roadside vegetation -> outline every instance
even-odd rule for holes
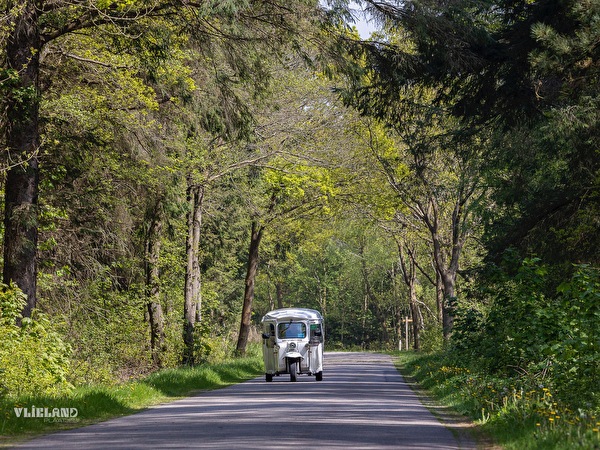
[[[599,293],[600,273],[587,266],[578,267],[570,280],[552,288],[549,269],[537,260],[527,260],[508,277],[495,277],[493,285],[486,286],[488,301],[474,307],[457,309],[453,338],[450,342],[424,353],[399,352],[401,371],[417,381],[428,392],[463,415],[477,422],[485,434],[491,436],[496,444],[508,449],[597,449],[600,445],[600,372],[599,368],[600,350],[596,344],[600,311]],[[471,298],[483,295],[480,286],[470,294]]]
[[[441,351],[427,354],[408,352],[397,353],[400,370],[404,375],[413,379],[433,398],[476,423],[479,429],[475,433],[481,433],[495,445],[507,449],[535,449],[539,450],[554,449],[597,449],[600,445],[600,412],[588,403],[577,409],[569,399],[560,398],[553,390],[551,382],[546,387],[537,377],[524,375],[508,377],[490,375],[486,368],[478,365],[476,361],[467,361],[452,354]]]
[[[247,357],[228,360],[218,363],[192,367],[186,367],[160,370],[140,379],[108,385],[96,385],[82,386],[54,395],[27,395],[15,397],[10,399],[4,398],[0,400],[0,447],[39,434],[53,432],[63,429],[75,428],[111,418],[141,411],[150,406],[178,399],[205,390],[210,390],[223,387],[253,378],[263,372],[262,359],[258,357],[257,346],[252,346]],[[15,408],[30,411],[35,408],[47,408],[50,412],[55,408],[65,408],[71,411],[75,409],[74,417],[47,418],[43,417],[29,418],[20,413],[20,418],[15,412]]]

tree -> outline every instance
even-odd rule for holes
[[[259,257],[259,249],[265,227],[253,220],[252,224],[248,254],[247,270],[245,280],[245,286],[244,295],[238,340],[236,348],[236,352],[241,355],[245,354],[251,323],[252,306],[254,298],[255,282],[258,269]]]
[[[573,270],[569,262],[599,262],[597,226],[593,221],[598,211],[598,119],[597,114],[598,50],[594,44],[598,32],[592,18],[598,6],[593,2],[588,10],[578,2],[566,2],[558,5],[562,10],[547,10],[545,17],[538,17],[539,21],[531,24],[530,33],[536,45],[529,53],[530,81],[536,89],[538,109],[545,115],[533,123],[525,123],[511,128],[509,133],[500,133],[490,154],[490,163],[485,175],[494,189],[493,199],[498,206],[496,215],[486,228],[486,244],[490,251],[489,262],[500,263],[506,248],[518,249],[522,256],[536,254],[556,267],[561,280]]]
[[[420,339],[420,331],[423,326],[417,298],[417,265],[415,260],[414,249],[409,246],[405,243],[398,243],[399,259],[402,273],[404,281],[409,289],[409,302],[411,314],[413,335],[414,340],[413,345],[414,350],[419,351],[421,346]],[[406,260],[406,253],[408,253],[408,260]]]
[[[187,364],[193,364],[195,360],[194,354],[195,342],[194,331],[197,323],[201,322],[202,292],[200,264],[202,218],[206,191],[209,187],[225,176],[269,158],[269,153],[255,155],[249,159],[236,161],[232,158],[245,156],[243,151],[238,153],[228,154],[221,148],[220,157],[217,156],[217,151],[209,153],[212,157],[211,164],[206,164],[202,167],[197,167],[195,171],[200,172],[200,179],[195,181],[190,174],[187,179],[187,201],[189,206],[188,217],[188,230],[186,244],[186,253],[187,257],[184,302],[184,350],[183,361]],[[257,224],[253,221],[253,228],[251,239],[244,306],[251,301],[254,279],[257,267],[258,251],[262,234],[262,229],[255,233],[254,228]],[[229,158],[227,167],[222,165]]]
[[[444,305],[437,305],[443,316],[444,336],[449,337],[452,328],[457,276],[459,272],[461,256],[468,239],[477,229],[479,220],[476,207],[485,194],[480,182],[478,169],[479,159],[477,147],[468,149],[467,144],[456,143],[448,138],[448,125],[443,116],[424,107],[424,112],[415,107],[413,116],[406,106],[402,113],[403,117],[388,121],[392,137],[387,136],[383,128],[375,122],[367,122],[365,132],[369,134],[369,150],[396,196],[399,204],[394,214],[396,220],[404,227],[420,231],[420,238],[428,241],[436,270],[443,284]]]
[[[14,281],[27,297],[27,302],[23,312],[23,317],[28,317],[35,306],[37,279],[36,253],[38,237],[37,227],[39,179],[39,153],[40,141],[38,127],[39,89],[39,61],[42,44],[42,37],[37,26],[39,12],[34,1],[24,1],[20,5],[10,4],[10,14],[5,18],[15,20],[3,46],[6,69],[2,72],[3,85],[9,85],[5,104],[6,108],[5,135],[7,147],[4,165],[8,168],[5,187],[4,231],[5,233],[3,279],[7,285]]]
[[[339,34],[337,50],[344,56],[338,62],[338,72],[347,83],[338,89],[345,104],[355,108],[363,115],[375,119],[366,123],[364,133],[368,135],[369,149],[402,205],[402,222],[426,230],[431,247],[431,252],[443,290],[444,304],[438,308],[442,311],[444,336],[449,338],[453,324],[453,311],[456,301],[456,284],[462,253],[469,237],[478,226],[477,206],[486,194],[480,179],[480,167],[487,137],[485,133],[476,136],[476,130],[460,122],[452,113],[458,97],[447,96],[450,88],[444,84],[445,79],[432,79],[428,71],[429,45],[422,36],[421,20],[427,16],[427,10],[421,11],[421,5],[414,5],[419,12],[413,11],[411,4],[396,5],[391,2],[364,2],[371,5],[372,12],[386,26],[378,38],[366,42],[344,33]],[[432,18],[437,24],[444,23],[444,18]],[[445,44],[449,46],[457,43],[453,41]]]
[[[165,320],[160,295],[160,273],[159,264],[161,245],[161,235],[163,224],[162,199],[158,198],[155,205],[149,212],[148,227],[146,238],[145,274],[146,280],[147,307],[150,326],[150,342],[152,358],[155,365],[160,368],[163,364],[162,355],[165,351]]]
[[[471,125],[465,131],[470,134],[496,135],[494,142],[486,148],[488,162],[482,174],[494,189],[493,199],[498,208],[492,208],[490,220],[486,240],[490,251],[489,262],[500,263],[504,249],[515,245],[525,254],[530,250],[556,261],[581,257],[581,248],[595,249],[595,227],[588,220],[597,210],[595,174],[598,169],[595,140],[597,125],[595,115],[596,97],[598,48],[593,44],[597,39],[597,28],[593,19],[597,6],[594,1],[585,7],[579,2],[516,2],[511,0],[482,3],[460,2],[449,5],[436,2],[384,2],[365,0],[363,4],[387,30],[393,30],[410,40],[411,46],[386,34],[369,42],[358,44],[350,40],[353,54],[362,54],[369,74],[370,83],[356,82],[353,99],[362,111],[374,110],[373,93],[380,103],[375,108],[379,117],[394,109],[404,89],[413,84],[435,88],[435,104],[445,106],[451,115]],[[576,250],[572,245],[583,233],[591,243]],[[598,258],[592,250],[586,258]]]
[[[312,2],[298,2],[295,8],[274,3],[268,5],[230,2],[208,5],[165,0],[149,2],[133,0],[114,2],[98,0],[92,3],[59,1],[37,2],[7,2],[8,14],[4,17],[3,32],[7,25],[10,31],[4,34],[1,51],[7,66],[1,75],[3,90],[7,92],[5,104],[6,110],[4,133],[8,149],[3,166],[8,167],[5,191],[5,252],[3,276],[6,282],[15,281],[29,297],[25,311],[26,316],[36,305],[36,283],[37,213],[39,182],[39,167],[38,160],[40,144],[39,107],[42,90],[39,73],[41,55],[45,55],[52,44],[63,40],[77,32],[115,30],[120,36],[129,37],[144,35],[154,20],[172,19],[184,30],[193,30],[192,35],[207,42],[221,26],[222,37],[235,30],[231,25],[259,24],[263,27],[262,38],[270,37],[264,30],[281,30],[280,35],[271,44],[285,40],[283,31],[292,32],[305,7],[310,8]],[[230,56],[236,43],[246,41],[247,36],[233,33],[229,41]],[[264,6],[264,14],[258,12]]]
[[[259,139],[254,145],[267,149],[276,155],[267,164],[263,161],[249,173],[249,184],[255,192],[248,201],[252,209],[250,213],[251,233],[246,276],[244,300],[236,353],[244,354],[251,324],[251,315],[258,264],[259,247],[267,229],[285,228],[285,222],[307,219],[328,207],[330,199],[336,195],[335,178],[327,162],[321,159],[327,150],[319,147],[324,141],[331,145],[323,136],[328,132],[328,125],[336,122],[337,118],[329,114],[337,113],[336,106],[329,103],[329,94],[323,84],[323,80],[299,58],[291,56],[280,67],[270,91],[271,100],[257,111],[256,135]]]
[[[312,214],[325,206],[332,191],[331,181],[327,176],[324,168],[307,166],[296,162],[287,162],[281,159],[274,159],[271,163],[271,168],[265,170],[263,176],[253,182],[257,183],[258,192],[255,198],[251,215],[252,225],[251,236],[249,249],[243,308],[237,347],[237,354],[245,354],[251,322],[251,315],[255,283],[258,266],[259,247],[266,228],[276,221],[288,220],[291,216],[297,220]]]

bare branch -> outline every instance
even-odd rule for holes
[[[65,52],[61,50],[58,52],[64,56],[74,59],[78,61],[92,64],[97,65],[108,68],[115,69],[124,69],[128,66],[115,66],[111,64],[102,62],[100,61],[82,57],[74,54]]]

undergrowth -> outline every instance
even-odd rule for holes
[[[482,430],[498,444],[507,449],[544,449],[600,449],[600,412],[597,407],[584,403],[576,407],[568,406],[554,397],[552,390],[537,379],[523,374],[510,378],[504,378],[491,376],[480,370],[460,364],[449,355],[443,353],[421,354],[405,352],[397,354],[402,372],[413,378],[434,397],[481,424]]]
[[[262,360],[256,356],[245,358],[235,359],[216,364],[162,370],[154,373],[143,379],[115,385],[106,385],[82,386],[62,395],[50,396],[37,396],[0,399],[0,447],[34,435],[82,426],[110,418],[135,413],[153,405],[189,395],[196,391],[220,388],[253,378],[262,373]]]

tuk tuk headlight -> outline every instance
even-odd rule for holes
[[[294,342],[290,342],[288,345],[289,350],[293,350],[292,351],[296,349],[296,343]]]

